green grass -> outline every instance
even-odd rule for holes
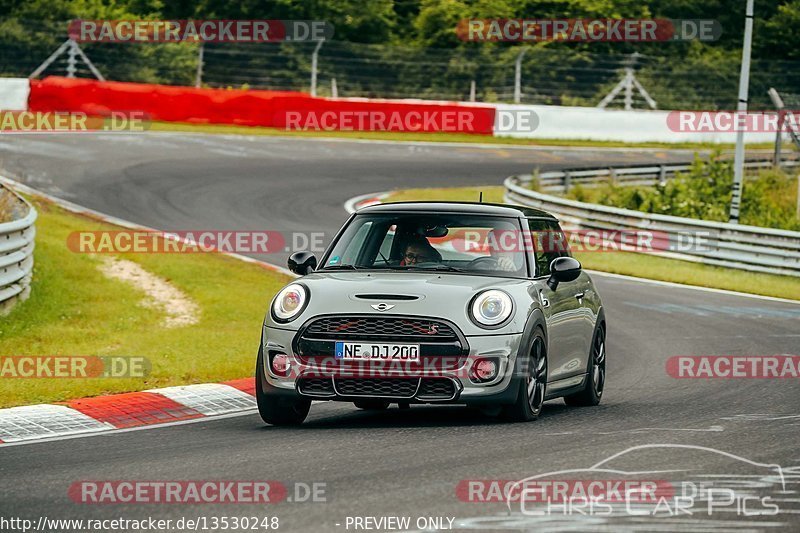
[[[575,254],[585,268],[600,271],[684,284],[715,288],[790,299],[800,300],[800,279],[794,277],[755,273],[700,264],[691,262],[659,257],[642,253],[622,252],[605,253],[593,252],[580,252]],[[479,187],[412,189],[394,191],[384,201],[388,202],[401,201],[427,201],[438,200],[461,201],[477,201],[479,191],[483,191],[484,202],[502,203],[504,187],[498,186]]]
[[[378,132],[362,131],[289,131],[279,128],[214,124],[200,124],[161,122],[154,122],[150,124],[150,131],[254,135],[326,138],[361,139],[391,141],[419,141],[438,142],[485,143],[504,145],[537,146],[584,147],[610,148],[614,147],[631,148],[686,149],[694,150],[733,149],[734,144],[692,143],[664,143],[652,142],[630,143],[606,141],[547,139],[524,139],[486,135],[459,133]],[[770,143],[747,144],[748,149],[771,149],[774,145]]]
[[[171,329],[162,327],[163,314],[140,305],[144,295],[124,282],[107,279],[98,271],[99,257],[71,252],[66,245],[67,236],[73,231],[115,230],[120,228],[67,212],[48,202],[34,200],[40,216],[37,222],[35,266],[31,297],[14,308],[8,316],[0,318],[0,355],[123,355],[148,357],[152,366],[151,374],[146,379],[44,379],[0,378],[0,407],[65,400],[72,398],[174,385],[228,380],[252,375],[264,313],[272,296],[289,279],[259,266],[219,254],[129,254],[120,257],[137,262],[148,271],[170,282],[194,300],[201,309],[200,321],[196,325]]]

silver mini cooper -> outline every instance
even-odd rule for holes
[[[418,202],[375,205],[352,214],[319,261],[309,251],[292,254],[288,268],[301,277],[284,287],[274,298],[265,317],[256,368],[256,394],[260,416],[271,425],[302,424],[313,400],[347,401],[363,409],[385,409],[394,402],[404,409],[413,403],[453,403],[476,407],[514,421],[536,420],[545,401],[562,396],[568,405],[598,405],[604,389],[606,364],[604,310],[592,281],[571,254],[557,220],[546,212],[529,208],[491,204]]]

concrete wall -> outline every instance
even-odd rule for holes
[[[0,110],[13,111],[20,111],[28,109],[28,101],[30,90],[29,80],[26,78],[0,78]]]
[[[592,140],[628,142],[665,142],[669,143],[692,142],[735,143],[735,133],[683,132],[670,131],[667,120],[670,111],[654,111],[638,110],[632,111],[612,110],[589,107],[497,104],[494,135],[536,139]],[[745,135],[745,142],[773,142],[775,133],[749,133]],[[535,127],[529,127],[534,120],[529,117],[535,114]]]

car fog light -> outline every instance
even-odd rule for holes
[[[284,377],[288,375],[291,367],[291,361],[288,355],[281,353],[276,353],[272,358],[271,364],[273,373],[276,375]]]
[[[476,382],[488,382],[493,380],[497,376],[499,367],[498,363],[494,360],[490,359],[479,359],[473,364],[472,371],[472,380]]]

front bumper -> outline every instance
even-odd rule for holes
[[[321,365],[302,361],[293,351],[293,340],[298,331],[264,326],[262,335],[263,357],[264,392],[269,394],[305,397],[316,400],[352,401],[366,398],[383,399],[395,402],[424,403],[450,403],[475,404],[510,403],[516,398],[516,387],[511,387],[516,358],[523,334],[468,336],[469,352],[455,365],[449,365],[445,368],[410,368],[362,366],[358,368],[344,366],[340,362],[330,360]],[[495,379],[485,383],[477,383],[470,378],[473,363],[479,358],[491,358],[498,362],[499,370]],[[289,355],[292,363],[289,375],[284,377],[276,375],[270,368],[271,354],[280,353]]]

